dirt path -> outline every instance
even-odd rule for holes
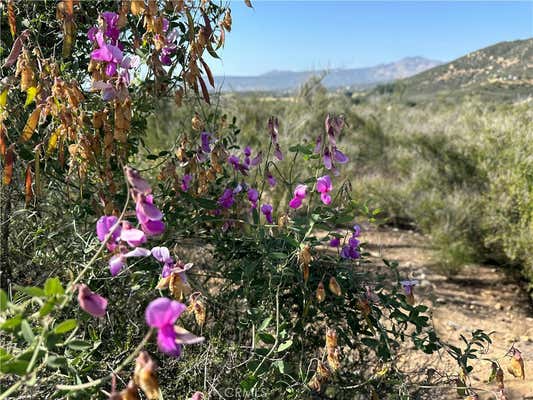
[[[533,311],[526,294],[514,279],[507,277],[504,271],[492,266],[476,265],[469,265],[459,274],[450,279],[441,274],[436,267],[427,238],[414,232],[391,229],[371,229],[363,234],[363,239],[368,243],[367,247],[377,265],[382,265],[381,258],[399,261],[401,271],[404,276],[419,280],[420,284],[416,289],[417,300],[429,306],[432,313],[435,327],[440,337],[459,347],[462,343],[458,335],[463,334],[468,338],[473,330],[482,329],[486,332],[492,332],[493,344],[484,358],[499,359],[505,374],[505,393],[509,400],[533,399]],[[429,359],[422,354],[406,360],[406,368],[425,374],[428,365],[452,375],[458,372],[453,360],[449,357]],[[507,373],[509,358],[504,356],[513,344],[520,349],[525,360],[526,380],[520,380]],[[487,383],[490,372],[490,362],[476,360],[471,378],[472,386],[488,391],[496,390],[496,385]],[[433,399],[454,399],[459,398],[455,390],[438,390]],[[478,390],[480,399],[496,399],[495,394]]]

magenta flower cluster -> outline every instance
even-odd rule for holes
[[[355,225],[353,229],[352,235],[349,237],[348,242],[342,249],[340,254],[342,258],[347,259],[356,259],[360,258],[360,254],[359,247],[360,243],[358,239],[360,235],[361,230],[359,226]]]
[[[99,81],[93,82],[92,89],[101,91],[104,100],[109,101],[120,95],[120,90],[116,89],[121,86],[126,87],[130,86],[130,69],[137,68],[141,62],[139,56],[125,56],[123,52],[124,47],[119,41],[120,31],[118,27],[118,21],[119,17],[117,13],[107,11],[101,14],[101,23],[99,27],[94,27],[90,28],[87,34],[88,38],[97,47],[91,53],[91,59],[100,62],[105,63],[105,73],[109,78],[113,78],[118,75],[116,86],[108,81]]]
[[[329,170],[332,170],[334,175],[338,177],[339,173],[335,163],[342,164],[346,163],[350,160],[344,153],[337,148],[337,139],[341,132],[345,124],[343,116],[332,116],[328,114],[325,121],[325,134],[327,137],[327,143],[323,138],[324,134],[320,134],[317,138],[314,153],[317,154],[321,154],[324,167]]]

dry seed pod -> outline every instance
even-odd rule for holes
[[[221,25],[226,31],[230,32],[232,27],[232,21],[231,10],[229,9],[227,9],[225,13],[224,17],[221,23]]]
[[[521,352],[518,349],[514,348],[511,350],[513,351],[513,355],[511,359],[510,363],[508,367],[508,372],[512,375],[517,378],[525,379],[524,361],[523,360],[521,356]]]
[[[134,373],[134,381],[142,390],[149,400],[154,400],[159,398],[159,387],[156,375],[156,365],[149,355],[146,351],[142,351],[137,358]]]
[[[121,400],[139,400],[138,392],[138,388],[136,384],[132,381],[130,379],[130,381],[125,389],[120,392],[121,398]]]
[[[336,330],[331,328],[327,328],[326,335],[326,347],[328,351],[337,347],[337,337]]]
[[[141,15],[144,13],[146,7],[144,1],[145,0],[131,0],[130,9],[131,13],[136,16]]]
[[[191,121],[192,125],[192,128],[197,131],[201,131],[204,127],[205,125],[203,121],[201,119],[199,114],[197,113],[196,112]]]
[[[328,364],[333,372],[337,371],[340,367],[340,352],[338,348],[334,348],[336,349],[329,350],[327,354],[327,358]]]
[[[316,392],[320,392],[321,388],[321,384],[316,374],[315,374],[307,384],[310,389],[316,391]]]
[[[371,311],[370,304],[369,306],[368,300],[364,299],[360,299],[358,302],[358,306],[362,313],[365,317],[369,315]]]
[[[324,301],[326,297],[326,295],[324,285],[322,281],[321,282],[320,281],[316,290],[316,297],[318,302],[320,303]]]
[[[338,296],[340,296],[342,295],[342,291],[340,286],[336,279],[332,276],[329,281],[329,285],[328,286],[330,291],[334,294]]]
[[[496,372],[496,376],[495,379],[498,385],[499,390],[504,388],[504,373],[500,366]]]
[[[331,373],[329,369],[322,361],[318,361],[318,364],[316,373],[321,381],[324,381],[330,378],[331,377]]]

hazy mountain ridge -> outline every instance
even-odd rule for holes
[[[343,87],[358,88],[368,88],[376,85],[408,77],[442,64],[442,62],[419,57],[407,57],[396,62],[378,65],[373,67],[346,69],[333,69],[325,71],[304,71],[300,72],[277,70],[253,77],[225,76],[215,77],[216,82],[222,85],[222,91],[234,91],[238,92],[249,91],[287,91],[296,89],[311,77],[325,73],[323,83],[329,90]]]
[[[479,93],[483,94],[512,96],[521,97],[533,95],[533,39],[525,39],[498,43],[470,53],[448,63],[440,65],[411,77],[390,84],[378,87],[373,91],[378,93],[389,92],[399,92],[410,97],[432,95],[436,93],[471,94]]]

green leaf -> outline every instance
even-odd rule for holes
[[[8,297],[5,291],[1,289],[0,290],[0,311],[4,311],[7,309],[8,301]]]
[[[274,336],[268,333],[264,332],[260,332],[258,335],[261,340],[262,341],[267,344],[271,344],[275,343],[275,339]]]
[[[55,300],[53,299],[51,299],[44,304],[39,311],[39,316],[43,317],[44,316],[48,315],[53,309],[55,304]]]
[[[21,323],[21,331],[22,335],[28,344],[32,344],[35,338],[30,325],[26,319],[23,319]]]
[[[42,289],[38,287],[34,287],[30,286],[28,287],[24,287],[22,290],[22,291],[30,296],[35,297],[46,297],[45,291]]]
[[[48,358],[47,365],[52,368],[56,368],[58,369],[62,367],[66,367],[68,366],[68,362],[66,358],[65,357],[55,356],[51,356]]]
[[[257,383],[257,379],[254,374],[249,374],[245,379],[240,382],[240,385],[242,389],[246,391],[250,391],[255,385]]]
[[[78,340],[73,340],[69,342],[68,341],[67,346],[70,348],[74,350],[85,350],[85,349],[93,347],[93,345],[90,341]]]
[[[283,360],[279,360],[274,363],[274,364],[278,369],[280,373],[284,374],[285,372],[285,364]]]
[[[29,363],[29,361],[23,360],[19,360],[15,359],[7,362],[4,362],[0,363],[0,371],[5,374],[10,374],[8,373],[19,375],[25,375],[27,367],[28,367]]]
[[[28,106],[30,104],[34,101],[35,97],[38,92],[38,88],[36,87],[31,87],[26,90],[27,95],[24,107]]]
[[[55,277],[53,278],[48,278],[45,283],[44,288],[45,295],[49,297],[56,295],[60,295],[64,294],[64,290],[59,279],[60,278]]]
[[[76,328],[77,324],[77,320],[73,319],[69,319],[62,322],[54,328],[54,333],[58,334],[62,334],[70,331]]]
[[[277,350],[279,352],[285,351],[286,350],[292,346],[293,342],[292,340],[287,340],[280,345]]]
[[[258,329],[258,331],[262,331],[266,329],[270,323],[272,319],[272,317],[268,317],[264,319]]]
[[[0,329],[5,330],[11,330],[17,327],[21,324],[22,319],[22,315],[18,315],[14,317],[6,320],[5,322],[0,325]]]
[[[271,252],[273,253],[269,253],[271,258],[281,260],[283,260],[287,258],[287,254],[286,253],[278,252]]]

